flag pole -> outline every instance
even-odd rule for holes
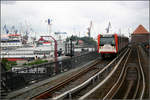
[[[50,36],[51,34],[51,21],[52,20],[48,19],[48,32]]]

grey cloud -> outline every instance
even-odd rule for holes
[[[14,1],[2,0],[1,3],[1,4],[12,5],[16,4],[16,1]]]
[[[64,5],[57,3],[62,6],[60,7],[55,7],[59,5],[56,4],[51,6],[51,4],[50,3],[44,6],[43,5],[37,6],[38,5],[35,6],[36,3],[32,5],[31,3],[30,6],[23,3],[24,6],[18,6],[19,4],[14,8],[13,15],[13,17],[11,16],[12,14],[9,10],[13,10],[9,7],[8,10],[4,9],[2,9],[2,15],[1,19],[4,20],[10,21],[10,23],[11,23],[24,22],[25,19],[28,19],[28,22],[31,24],[35,31],[40,32],[45,31],[46,33],[47,29],[47,25],[43,22],[40,21],[45,19],[49,16],[54,16],[54,23],[52,27],[53,31],[63,30],[64,31],[65,30],[69,32],[77,31],[86,31],[86,29],[89,25],[91,19],[92,20],[94,25],[94,32],[99,33],[99,32],[103,32],[105,31],[105,27],[107,27],[109,21],[111,21],[112,27],[118,32],[119,27],[123,29],[121,30],[127,30],[130,26],[134,27],[131,29],[134,29],[138,24],[142,24],[147,27],[148,25],[149,27],[149,4],[147,4],[147,2],[140,3],[136,2],[127,2],[127,0],[124,4],[123,2],[117,3],[111,3],[104,5],[100,3],[94,3],[88,4],[84,3],[79,5],[76,3],[77,4],[72,4],[73,6]]]
[[[134,9],[138,10],[146,8],[149,8],[149,1],[123,1],[121,2],[122,1],[118,2],[119,5],[120,3],[120,5],[125,7],[127,9],[132,9],[130,10]]]

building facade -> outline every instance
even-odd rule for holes
[[[150,33],[141,25],[139,25],[135,30],[133,33],[132,35],[131,33],[131,43],[139,44],[140,43],[145,42],[149,42],[150,38]]]

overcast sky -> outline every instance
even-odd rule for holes
[[[46,22],[44,21],[48,19],[48,18],[52,19],[52,30],[53,32],[58,31],[64,31],[68,33],[68,35],[70,35],[74,34],[79,35],[79,31],[80,32],[80,36],[87,36],[86,32],[87,32],[91,19],[93,23],[91,36],[95,37],[100,33],[105,33],[106,31],[105,29],[108,25],[109,21],[110,21],[112,29],[111,28],[112,32],[114,32],[119,33],[119,29],[121,29],[121,33],[127,36],[129,31],[132,33],[139,24],[142,24],[149,32],[149,1],[96,1],[15,1],[11,2],[9,1],[5,2],[1,2],[1,28],[5,24],[9,26],[14,25],[17,27],[20,27],[20,25],[27,25],[33,28],[34,32],[37,32],[37,34],[46,33],[48,29],[47,30],[48,26]]]

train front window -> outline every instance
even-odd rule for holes
[[[105,44],[108,44],[115,45],[115,41],[114,38],[110,37],[101,37],[100,40],[100,44],[101,46]]]

